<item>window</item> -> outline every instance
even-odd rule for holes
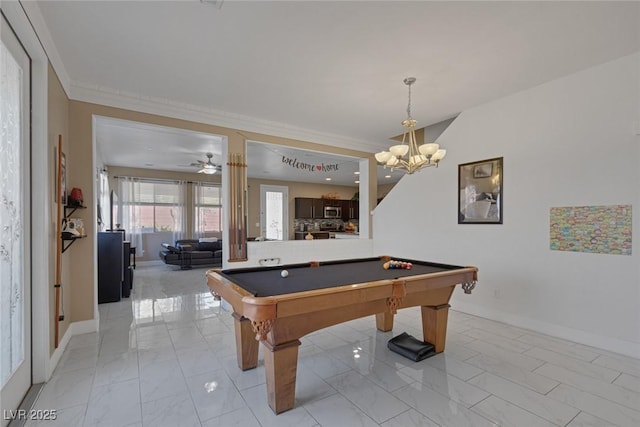
[[[141,233],[150,233],[166,231],[171,232],[179,231],[182,206],[181,208],[180,184],[176,182],[160,182],[140,180],[133,185],[137,188],[133,191],[129,200],[123,200],[122,204],[125,211],[134,212],[136,227]]]
[[[197,234],[202,237],[207,236],[218,236],[222,231],[222,211],[221,186],[217,185],[200,183],[195,185],[195,229]]]

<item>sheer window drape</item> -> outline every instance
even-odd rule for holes
[[[194,235],[196,238],[205,237],[221,237],[222,229],[222,207],[221,190],[220,185],[208,183],[194,182],[194,216],[195,220],[194,227]]]
[[[109,187],[108,172],[104,169],[99,171],[99,196],[98,225],[98,231],[103,231],[110,227],[110,219],[111,211],[110,213]]]
[[[144,257],[145,249],[143,245],[140,205],[137,203],[140,199],[140,180],[136,178],[124,177],[118,177],[119,194],[116,219],[114,219],[114,223],[118,223],[125,231],[127,239],[131,242],[131,246],[135,247],[138,254]]]
[[[188,189],[188,181],[179,181],[177,184],[177,188],[176,201],[171,210],[172,216],[174,220],[173,235],[173,240],[174,242],[181,239],[187,238],[186,233],[187,228],[186,213],[186,197]]]
[[[203,189],[202,183],[198,182],[193,182],[194,196],[194,214],[195,218],[194,225],[194,238],[198,238],[205,237],[204,218],[204,214],[203,210],[198,208],[201,204]]]

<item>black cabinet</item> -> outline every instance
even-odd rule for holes
[[[359,200],[340,200],[341,204],[342,212],[341,216],[342,220],[347,221],[353,219],[359,219]]]
[[[124,262],[125,258],[124,247],[124,232],[112,231],[114,232],[98,232],[98,258],[97,262],[98,268],[98,303],[116,302],[121,300],[122,295],[123,282],[125,277],[124,270]],[[130,256],[127,252],[126,257]]]
[[[325,206],[341,208],[341,219],[345,221],[352,219],[359,219],[359,200],[343,200],[325,199],[303,198],[298,197],[294,199],[295,214],[295,218],[302,219],[324,219],[324,210]]]
[[[324,199],[304,198],[295,198],[294,201],[295,214],[295,218],[306,219],[324,219]]]
[[[122,297],[128,298],[130,295],[132,287],[133,276],[133,272],[131,264],[131,243],[128,241],[123,241],[123,270],[122,293]]]

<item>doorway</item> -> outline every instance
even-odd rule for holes
[[[284,186],[260,185],[260,204],[261,208],[260,213],[261,236],[269,240],[288,240],[288,224],[289,220],[288,207],[288,187]]]
[[[30,88],[31,62],[27,54],[6,20],[2,15],[0,54],[0,67],[3,77],[0,87],[0,104],[3,136],[0,142],[0,170],[6,171],[4,179],[0,180],[0,294],[0,346],[1,350],[0,377],[2,409],[16,410],[32,384],[31,319],[30,200],[30,162],[31,126],[30,121],[31,97]],[[3,417],[1,426],[5,426],[11,417]]]

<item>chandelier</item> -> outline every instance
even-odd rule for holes
[[[402,122],[404,129],[402,143],[390,147],[388,151],[382,151],[375,154],[376,160],[386,168],[403,170],[410,174],[427,167],[433,166],[437,167],[439,162],[446,156],[446,149],[440,149],[439,144],[435,143],[426,143],[418,145],[416,141],[415,128],[416,122],[411,115],[411,85],[416,82],[416,77],[406,77],[403,82],[408,86],[408,96],[407,119]]]

